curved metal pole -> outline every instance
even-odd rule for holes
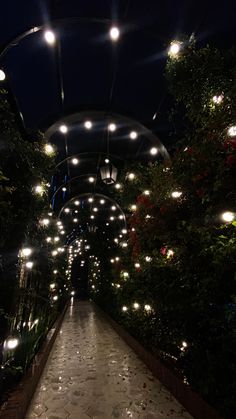
[[[89,157],[89,155],[94,155],[94,154],[98,155],[107,156],[107,153],[101,152],[85,152],[83,153],[79,153],[71,155],[66,158],[62,160],[56,165],[56,169],[60,167],[59,166],[67,162],[67,160],[71,159],[75,157],[78,157],[88,155],[88,159]],[[119,160],[124,161],[122,158],[117,155],[110,154],[109,157]]]
[[[52,202],[53,200],[57,194],[62,188],[63,187],[64,187],[69,184],[74,180],[82,177],[93,177],[97,178],[97,174],[98,173],[94,174],[87,173],[82,175],[76,176],[70,179],[66,182],[59,186],[55,192],[54,193],[51,199]]]
[[[8,43],[3,48],[0,54],[0,60],[14,47],[18,45],[24,38],[38,32],[45,30],[54,28],[54,27],[67,24],[68,22],[77,23],[97,23],[110,24],[113,22],[109,19],[103,18],[97,18],[75,17],[68,17],[66,18],[56,19],[51,21],[50,24],[44,24],[34,27],[23,32],[18,35]]]
[[[139,122],[134,119],[118,113],[113,112],[101,111],[84,111],[82,112],[76,112],[59,119],[46,130],[45,135],[46,140],[49,141],[51,137],[62,123],[65,124],[72,124],[76,122],[84,122],[85,119],[89,117],[91,118],[108,120],[112,118],[119,122],[119,121],[126,124],[134,129],[135,128],[140,135],[145,136],[153,145],[157,147],[161,155],[165,161],[170,160],[170,156],[162,142],[159,139],[151,130]]]

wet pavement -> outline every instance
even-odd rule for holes
[[[40,418],[45,419],[105,419],[122,418],[145,419],[164,419],[168,418],[177,419],[188,419],[192,418],[161,383],[155,378],[133,351],[117,334],[90,302],[75,302],[69,307],[64,319],[60,332],[57,337],[28,412],[26,419]]]

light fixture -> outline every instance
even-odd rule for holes
[[[129,181],[130,180],[134,180],[135,178],[135,174],[133,173],[129,173],[128,176]]]
[[[11,337],[7,339],[6,340],[4,343],[4,349],[8,350],[12,350],[16,348],[19,344],[19,339],[17,338]]]
[[[122,311],[126,312],[128,310],[127,306],[123,306],[122,309]]]
[[[146,262],[151,262],[152,258],[150,256],[146,256],[145,258]]]
[[[236,125],[229,127],[228,130],[228,135],[231,137],[235,137],[236,135]]]
[[[85,121],[84,125],[87,130],[91,129],[92,127],[92,122],[90,120],[86,120],[88,121]]]
[[[93,219],[96,217],[93,215],[91,215],[90,218]]]
[[[131,209],[132,211],[136,211],[137,209],[137,207],[134,203],[132,206],[131,204]]]
[[[179,198],[182,194],[183,193],[179,191],[175,191],[171,193],[171,196],[174,198]]]
[[[127,234],[127,230],[126,229],[122,229],[122,234]]]
[[[91,196],[89,199],[88,197],[88,202],[92,203],[94,200]]]
[[[137,270],[138,269],[141,267],[140,263],[135,263],[134,266]]]
[[[120,214],[118,217],[120,220],[123,220],[124,216]]]
[[[108,126],[109,131],[114,132],[116,129],[117,128],[115,123],[110,123]]]
[[[51,45],[53,45],[54,44],[56,39],[55,34],[50,30],[48,30],[44,32],[44,37],[47,43]]]
[[[150,312],[152,309],[150,305],[146,304],[144,306],[144,310],[148,312]]]
[[[21,253],[21,256],[26,257],[32,254],[32,249],[28,248],[23,248],[20,253]]]
[[[101,199],[100,202],[100,204],[103,204],[101,205],[105,204],[105,200],[103,199]]]
[[[117,183],[116,182],[115,187],[117,190],[121,189],[121,184]]]
[[[150,150],[150,154],[152,155],[156,155],[158,153],[158,149],[156,147],[152,147]]]
[[[55,237],[54,238],[54,242],[57,242],[61,239],[57,236]]]
[[[65,192],[67,190],[66,187],[62,187],[62,191]]]
[[[50,220],[45,218],[45,219],[42,220],[42,224],[45,226],[48,226],[50,222]]]
[[[51,237],[47,237],[46,240],[46,242],[49,242],[47,243],[51,242],[52,238]]]
[[[150,195],[150,191],[148,190],[146,190],[142,193],[145,193],[143,194],[147,196]]]
[[[52,145],[50,144],[45,144],[44,149],[46,154],[48,155],[52,155],[54,153],[54,149]]]
[[[113,164],[109,163],[100,168],[101,178],[104,183],[108,185],[113,184],[115,183],[117,179],[117,175],[118,171],[116,167]]]
[[[25,266],[27,267],[25,268],[32,269],[33,265],[33,262],[29,261],[27,262],[26,262]]]
[[[106,165],[107,164],[111,161],[107,158],[105,160]]]
[[[181,42],[177,41],[172,41],[169,48],[168,53],[168,55],[172,58],[177,57],[181,49]]]
[[[232,222],[235,218],[235,214],[233,212],[227,211],[223,213],[222,216],[221,216],[224,222]]]
[[[77,217],[76,219],[75,217],[73,220],[74,223],[77,223],[78,221]]]
[[[138,134],[137,133],[136,131],[131,131],[130,134],[130,138],[133,140],[137,139]]]
[[[96,207],[94,207],[93,210],[94,212],[98,212],[98,208]]]
[[[64,211],[65,213],[69,213],[70,211],[70,209],[69,208],[65,208]]]
[[[80,161],[76,158],[74,158],[71,160],[73,165],[77,165],[79,162]]]
[[[59,272],[57,270],[53,270],[53,273],[56,274]]]
[[[0,81],[4,81],[6,77],[5,73],[1,68],[0,70]]]
[[[216,96],[218,95],[213,96],[213,97],[212,99],[215,104],[221,104],[223,100],[224,97],[222,93],[221,95]]]
[[[36,186],[35,186],[34,190],[36,191],[34,192],[40,195],[42,195],[44,191],[44,190],[43,186],[39,185],[38,185]]]
[[[112,205],[114,206],[111,206],[111,210],[114,211],[116,210],[116,206]]]
[[[140,306],[136,301],[133,305],[134,309],[139,309]]]
[[[112,41],[117,41],[119,39],[120,33],[119,29],[115,26],[114,26],[110,28],[110,37]]]
[[[94,177],[89,177],[88,180],[90,183],[94,183],[95,179]]]
[[[77,206],[79,206],[80,202],[77,200],[73,203]]]
[[[112,215],[110,218],[111,221],[114,221],[114,217]]]
[[[68,131],[68,127],[67,126],[63,124],[63,125],[60,126],[59,129],[61,133],[66,134]]]

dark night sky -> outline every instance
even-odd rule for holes
[[[150,0],[143,1],[137,0],[124,1],[86,0],[47,1],[31,0],[17,1],[9,0],[1,4],[0,33],[1,46],[5,45],[22,32],[37,25],[46,24],[55,19],[76,16],[94,18],[105,18],[117,21],[123,33],[118,44],[115,48],[105,36],[107,32],[107,26],[102,23],[67,24],[60,28],[62,55],[62,67],[65,91],[65,106],[64,111],[68,112],[72,109],[102,108],[108,110],[118,110],[152,126],[152,115],[158,108],[160,112],[153,128],[161,135],[166,135],[167,124],[166,87],[163,74],[166,58],[165,48],[172,39],[183,33],[190,35],[194,31],[200,44],[209,42],[221,47],[231,47],[235,40],[235,1],[218,2],[214,1],[168,0],[164,1]],[[26,38],[8,52],[2,63],[9,77],[11,87],[16,97],[27,127],[38,128],[46,128],[61,112],[57,79],[55,55],[52,48],[46,45],[41,32]],[[114,71],[116,74],[114,88],[111,102],[109,98]]]

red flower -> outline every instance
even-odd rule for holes
[[[160,249],[161,254],[164,256],[167,254],[167,248],[168,247],[164,246]]]
[[[236,160],[234,155],[228,155],[226,159],[226,164],[230,167],[231,167],[235,166]]]

